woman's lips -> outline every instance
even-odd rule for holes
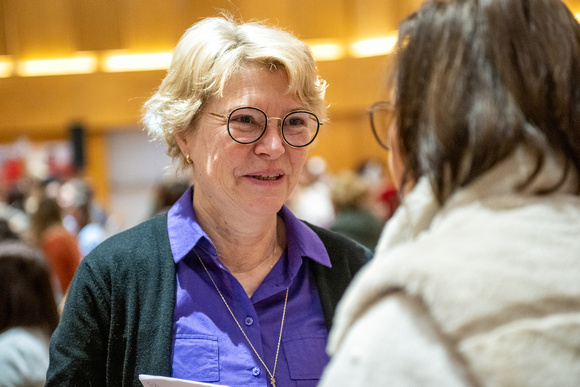
[[[270,181],[274,181],[280,179],[282,176],[278,174],[274,174],[276,175],[251,175],[252,178],[259,180]]]

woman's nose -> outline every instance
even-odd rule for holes
[[[280,157],[285,151],[285,144],[284,140],[282,136],[281,125],[281,119],[275,118],[274,119],[270,118],[267,125],[266,131],[256,144],[256,153],[263,154],[267,154],[274,158]]]

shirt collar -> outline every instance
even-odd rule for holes
[[[197,221],[197,217],[193,208],[193,186],[190,186],[185,192],[168,211],[168,231],[171,249],[175,263],[179,262],[193,249],[202,238],[207,238],[206,234],[201,228]]]
[[[309,258],[327,267],[331,267],[331,263],[326,249],[323,243],[315,232],[303,222],[295,217],[293,213],[284,205],[278,214],[284,219],[286,227],[288,252],[288,256],[300,256]]]
[[[168,232],[172,252],[175,264],[181,260],[199,243],[204,245],[211,244],[209,239],[198,223],[193,204],[193,187],[192,185],[168,211]],[[325,266],[331,267],[330,259],[323,243],[315,232],[304,223],[295,217],[287,207],[283,206],[278,214],[285,221],[287,237],[288,255],[291,262],[294,257],[305,257]]]

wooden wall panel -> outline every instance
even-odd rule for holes
[[[121,32],[126,27],[121,25],[120,14],[120,6],[123,2],[116,0],[69,0],[73,22],[71,23],[74,30],[76,46],[78,51],[94,51],[119,49],[123,48],[121,44]]]
[[[372,38],[390,33],[398,28],[398,24],[404,15],[400,15],[400,10],[397,5],[401,1],[395,0],[356,0],[351,3],[351,13],[353,28],[351,35],[351,40],[367,39]]]
[[[139,125],[141,106],[159,85],[165,73],[164,71],[117,73],[100,73],[84,75],[54,76],[27,78],[14,78],[0,79],[0,142],[8,142],[20,135],[27,134],[35,138],[67,136],[66,129],[71,122],[80,121],[91,127],[105,128],[110,127]],[[56,133],[50,136],[47,131]]]
[[[348,36],[350,29],[348,6],[350,0],[320,0],[316,1],[304,0],[297,0],[293,2],[289,2],[289,7],[287,7],[284,23],[285,27],[301,39],[343,39]]]
[[[123,4],[121,18],[123,27],[122,36],[123,41],[122,44],[123,48],[139,51],[151,51],[168,50],[172,49],[183,31],[174,23],[176,16],[180,13],[179,4],[173,1],[143,0],[122,0]]]
[[[7,31],[5,5],[3,1],[0,1],[0,55],[7,55],[8,53]]]
[[[16,44],[15,51],[11,53],[22,59],[32,59],[69,55],[76,51],[72,12],[68,0],[53,0],[49,1],[31,0],[4,0],[5,5],[6,19],[13,23],[12,28],[17,37],[8,37],[14,39]]]

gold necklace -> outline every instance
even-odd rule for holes
[[[218,287],[213,278],[200,257],[194,249],[194,251],[199,260],[209,277],[215,288],[235,322],[245,338],[257,357],[260,361],[268,373],[270,377],[270,382],[272,387],[276,387],[275,375],[280,347],[283,328],[284,324],[288,298],[289,288],[286,289],[285,299],[281,324],[274,365],[273,369],[271,372],[258,353],[243,329],[238,321],[232,311]]]

